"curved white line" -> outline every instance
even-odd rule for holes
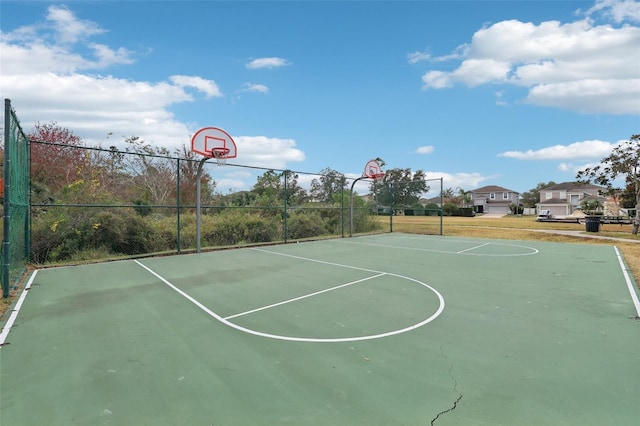
[[[450,251],[430,249],[420,248],[416,248],[388,245],[346,241],[339,241],[344,244],[354,244],[377,247],[389,248],[405,250],[429,252],[448,254],[494,257],[509,257],[535,255],[540,251],[533,247],[512,244],[496,243],[488,243],[467,250],[472,250],[483,246],[494,245],[499,245],[509,247],[515,247],[529,250],[531,251],[526,253],[504,254],[496,254],[476,253],[468,252],[465,250],[459,251]]]
[[[360,341],[377,339],[390,336],[404,333],[418,328],[436,319],[443,312],[445,305],[444,297],[434,288],[418,280],[400,275],[329,262],[285,254],[259,249],[252,250],[260,251],[271,254],[285,256],[318,263],[383,274],[394,276],[415,282],[427,288],[436,294],[439,301],[439,305],[437,310],[432,315],[420,322],[404,328],[380,334],[341,338],[312,338],[285,336],[261,332],[244,327],[231,322],[214,312],[154,271],[137,260],[133,260],[136,263],[195,305],[200,309],[215,319],[228,326],[246,333],[258,336],[280,340],[319,343],[330,343]]]

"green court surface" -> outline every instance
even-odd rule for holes
[[[29,289],[9,321],[5,318],[0,356],[0,425],[573,425],[640,425],[640,326],[637,288],[614,246],[469,239],[392,233],[372,236],[45,269],[30,276]]]

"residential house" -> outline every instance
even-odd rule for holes
[[[573,182],[566,182],[539,189],[540,198],[540,202],[536,204],[538,215],[541,210],[549,210],[550,214],[554,216],[568,216],[581,209],[581,205],[586,201],[599,201],[603,205],[606,200],[601,194],[606,188],[596,185]]]
[[[510,205],[518,205],[520,195],[518,192],[498,186],[490,185],[491,186],[486,186],[470,191],[471,198],[471,202],[477,213],[496,214],[502,214],[504,215],[513,213],[512,212]]]

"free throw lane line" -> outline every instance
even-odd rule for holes
[[[301,296],[280,302],[233,315],[225,317],[226,320],[257,312],[267,309],[279,306],[297,301],[324,293],[332,291],[355,284],[379,277],[385,275],[384,272],[376,275],[358,280],[347,283]]]

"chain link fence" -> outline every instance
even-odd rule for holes
[[[32,163],[30,258],[36,264],[103,259],[164,253],[178,253],[195,250],[196,246],[196,172],[200,158],[187,157],[183,158],[154,154],[140,150],[134,152],[31,141]],[[354,196],[353,229],[351,219],[350,179],[334,171],[327,174],[320,174],[250,167],[255,172],[261,173],[252,189],[224,194],[216,191],[215,181],[207,170],[202,176],[200,238],[203,249],[343,236],[353,233],[381,232],[386,227],[375,220],[377,208],[372,198]],[[311,185],[305,189],[300,184],[301,177]],[[248,168],[229,164],[223,167]],[[219,167],[212,164],[205,167]]]

